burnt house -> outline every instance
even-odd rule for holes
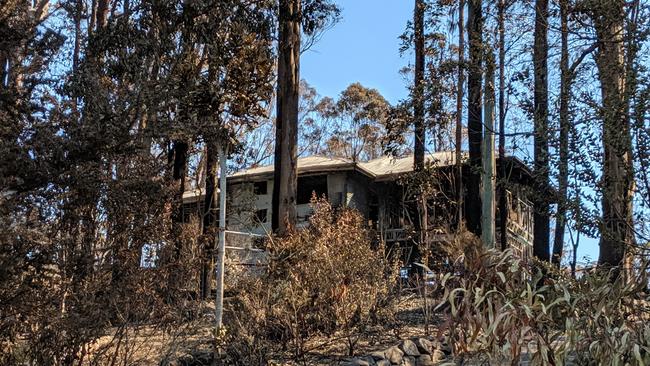
[[[319,156],[298,158],[298,183],[297,202],[298,226],[306,225],[312,212],[310,201],[313,194],[327,198],[334,207],[347,206],[358,210],[389,248],[398,251],[405,262],[410,262],[415,228],[415,220],[419,220],[415,191],[407,179],[413,171],[413,156],[398,158],[384,157],[366,162],[354,162],[348,159]],[[229,230],[263,235],[271,231],[271,200],[273,188],[273,165],[253,168],[232,174],[227,178],[228,202],[227,225]],[[431,249],[438,243],[451,240],[457,226],[456,177],[455,156],[454,152],[439,152],[427,155],[427,161],[430,167],[432,189],[427,203],[428,238]],[[531,255],[533,234],[532,205],[529,199],[532,185],[531,172],[523,162],[514,157],[506,157],[503,161],[497,160],[497,172],[502,172],[501,164],[505,164],[506,176],[496,176],[497,180],[505,183],[508,212],[507,233],[508,245],[517,251],[525,258]],[[194,190],[184,194],[184,211],[187,217],[202,212],[203,199],[201,190]],[[464,178],[469,174],[469,166],[463,164]],[[501,235],[497,221],[497,239]]]

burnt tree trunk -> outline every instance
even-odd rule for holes
[[[424,37],[424,10],[425,5],[423,0],[416,0],[414,12],[414,32],[415,54],[415,64],[414,87],[413,95],[414,97],[414,128],[415,132],[414,155],[414,167],[416,171],[424,170],[425,161],[425,145],[426,133],[424,119],[425,118],[423,93],[424,89],[423,81],[424,81],[425,58],[424,49],[425,44]]]
[[[217,236],[215,230],[217,219],[216,210],[218,206],[217,199],[217,181],[218,159],[217,157],[218,151],[216,140],[213,136],[206,140],[206,167],[204,208],[202,214],[202,219],[203,223],[202,228],[203,239],[205,244],[204,248],[200,287],[201,289],[201,298],[206,300],[210,295],[213,267],[214,252],[217,245],[216,240]]]
[[[189,146],[187,142],[180,140],[176,140],[173,144],[173,179],[177,194],[173,210],[172,219],[173,232],[176,235],[180,234],[180,226],[183,221],[183,196],[185,188],[187,165],[187,161]],[[173,260],[179,260],[182,250],[182,240],[176,236],[175,241]]]
[[[272,201],[272,229],[280,235],[285,235],[291,227],[295,227],[297,218],[296,207],[297,183],[297,140],[299,95],[300,31],[300,20],[301,4],[300,0],[281,0],[279,6],[279,41],[276,132],[274,169],[274,181]]]
[[[506,182],[507,184],[505,157],[505,119],[506,115],[505,102],[505,17],[506,7],[505,0],[499,0],[498,6],[499,60],[499,132],[499,144],[498,149],[500,177],[497,187],[499,191],[498,197],[499,224],[500,238],[499,246],[503,250],[507,249],[507,226],[508,214],[506,198]]]
[[[549,206],[548,196],[549,174],[548,147],[548,71],[547,67],[548,51],[548,42],[547,38],[548,28],[548,0],[536,0],[535,7],[535,28],[533,53],[534,75],[534,174],[536,190],[534,197],[534,228],[533,253],[539,260],[549,261]]]
[[[414,20],[415,70],[413,92],[415,141],[414,142],[414,171],[417,173],[424,171],[425,161],[425,146],[426,132],[424,120],[425,119],[424,100],[424,83],[425,53],[424,49],[425,45],[424,34],[424,15],[425,5],[423,0],[416,0],[414,10]],[[427,203],[424,192],[420,191],[417,201],[419,206],[418,211],[419,217],[414,220],[415,231],[417,232],[416,239],[416,243],[413,254],[413,261],[418,262],[422,261],[422,255],[427,253],[424,234],[427,229],[426,205]]]
[[[559,146],[558,189],[559,187],[558,208],[555,229],[552,258],[552,263],[559,268],[563,254],[564,238],[564,234],[566,226],[566,219],[568,195],[568,160],[569,138],[570,123],[569,116],[569,107],[571,75],[569,69],[568,26],[568,0],[560,0],[561,59],[560,62],[561,78],[560,83],[560,96],[559,119],[560,127]]]
[[[482,167],[481,151],[482,139],[482,78],[483,44],[482,35],[483,21],[481,0],[468,0],[468,31],[469,53],[468,78],[468,130],[470,167],[467,182],[466,218],[468,229],[477,236],[481,236],[481,217],[480,174]]]

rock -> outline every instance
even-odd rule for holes
[[[408,340],[403,340],[400,345],[400,347],[404,352],[406,355],[415,357],[420,356],[420,351],[419,353],[418,348],[415,343],[415,342],[412,341],[407,339]]]
[[[443,354],[449,355],[452,353],[452,349],[450,345],[448,343],[444,342],[442,343],[441,344],[439,348],[437,349],[445,353]]]
[[[434,347],[434,348],[438,349],[442,351],[446,354],[448,355],[452,353],[452,350],[449,342],[450,338],[448,335],[443,335],[443,336],[440,340],[435,342]]]
[[[370,366],[370,363],[363,359],[359,358],[355,358],[350,360],[341,362],[340,365],[341,366]]]
[[[412,356],[404,356],[402,360],[401,366],[416,366],[416,358]]]
[[[434,363],[431,356],[432,355],[425,354],[416,359],[416,366],[432,366],[436,365],[435,361]]]
[[[385,359],[383,359],[378,361],[377,362],[377,366],[390,366],[392,365],[390,361]]]
[[[386,354],[382,351],[375,351],[371,353],[370,352],[370,357],[371,357],[376,361],[378,361],[386,358],[385,355]]]
[[[394,345],[393,347],[388,348],[384,353],[387,360],[388,360],[393,364],[399,365],[401,362],[404,355],[404,352]]]
[[[431,355],[431,358],[434,363],[439,362],[445,359],[446,357],[445,353],[440,350],[436,349],[436,351],[435,349]]]
[[[430,355],[432,352],[434,348],[432,342],[425,338],[416,338],[414,341],[415,345],[416,345],[418,350],[421,354],[425,354]]]

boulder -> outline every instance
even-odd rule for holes
[[[413,356],[404,356],[402,360],[401,366],[416,366],[416,358]]]
[[[385,355],[386,354],[382,351],[375,351],[371,353],[370,352],[370,357],[371,357],[376,361],[378,361],[386,358]]]
[[[344,361],[340,363],[340,366],[372,366],[365,360],[360,358],[356,358],[350,360]]]
[[[416,359],[416,366],[433,366],[437,363],[432,360],[432,356],[427,354],[425,354]]]
[[[437,362],[439,362],[445,359],[446,357],[445,353],[443,351],[436,349],[436,351],[435,349],[431,355],[431,358],[434,363]]]
[[[417,338],[413,341],[417,347],[418,351],[422,354],[430,355],[432,352],[434,348],[432,342],[425,338]]]
[[[418,350],[416,343],[411,340],[406,339],[408,340],[403,340],[400,345],[400,348],[406,355],[416,357],[420,356],[420,352]]]
[[[448,355],[452,353],[452,350],[450,344],[450,337],[447,335],[443,335],[442,338],[434,343],[434,348],[438,349],[442,351],[446,354]]]
[[[385,350],[384,354],[385,354],[386,359],[392,363],[392,364],[399,365],[401,362],[404,355],[404,353],[402,350],[395,346],[394,346]]]
[[[386,359],[378,360],[376,366],[392,366],[391,362],[390,361]]]

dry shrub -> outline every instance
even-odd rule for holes
[[[509,361],[516,365],[523,353],[529,353],[533,364],[597,364],[606,365],[648,364],[650,360],[650,330],[647,325],[650,308],[650,299],[645,289],[647,285],[647,270],[640,271],[634,281],[625,282],[622,278],[612,283],[607,272],[597,271],[586,273],[579,279],[574,279],[562,272],[538,263],[535,270],[523,263],[509,250],[504,252],[483,249],[479,242],[470,240],[463,255],[455,262],[452,270],[442,276],[440,283],[445,293],[438,309],[444,309],[448,320],[443,330],[448,331],[455,353],[462,358],[472,355],[487,358],[491,363]]]
[[[372,234],[364,223],[363,217],[356,211],[347,208],[334,210],[326,200],[313,201],[314,212],[308,227],[293,232],[286,238],[271,240],[268,246],[269,260],[268,271],[263,277],[251,280],[239,292],[231,319],[229,332],[234,338],[229,338],[228,347],[239,356],[255,354],[259,356],[249,364],[258,363],[270,351],[262,345],[264,341],[288,348],[296,359],[303,357],[307,340],[316,335],[330,337],[336,334],[347,339],[352,353],[358,335],[369,324],[390,315],[390,307],[385,306],[396,279],[396,273],[384,256],[384,247],[373,242]]]

